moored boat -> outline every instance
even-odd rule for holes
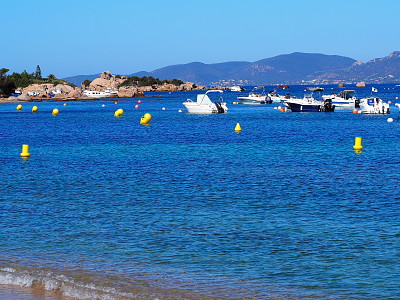
[[[322,98],[324,100],[331,100],[333,105],[338,109],[350,109],[359,108],[359,106],[360,100],[352,94],[356,93],[355,92],[354,90],[344,90],[338,93],[339,94],[334,93],[330,95],[323,95]]]
[[[289,99],[284,102],[287,107],[293,112],[333,112],[335,108],[331,101],[327,100],[328,101],[323,101],[317,100],[310,95],[308,95],[301,98],[293,98]]]
[[[268,96],[269,96],[272,102],[281,103],[279,102],[284,102],[292,97],[291,96],[291,95],[287,93],[288,94],[282,95],[280,95],[277,90],[278,89],[274,89],[274,90],[268,92]]]
[[[118,92],[109,90],[101,91],[97,91],[85,90],[82,92],[85,96],[93,98],[101,98],[112,97],[117,95],[117,93]]]
[[[228,109],[225,102],[223,100],[222,96],[223,90],[210,90],[203,94],[198,94],[196,102],[188,98],[186,102],[183,102],[184,107],[185,106],[189,113],[203,114],[222,113],[227,113]],[[209,98],[208,93],[220,92],[220,96],[218,100],[214,102]]]
[[[238,86],[232,86],[231,88],[230,86],[230,91],[235,92],[240,92],[246,90],[242,87]]]
[[[272,102],[270,96],[265,93],[265,87],[263,86],[257,86],[252,89],[248,96],[238,97],[238,101],[239,100],[244,104],[271,104]]]
[[[388,114],[390,113],[390,109],[389,104],[385,102],[381,99],[377,97],[370,97],[366,98],[360,99],[360,109],[361,113],[366,114]]]

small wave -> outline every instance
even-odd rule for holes
[[[259,299],[272,298],[279,294],[279,299],[290,299],[293,297],[287,297],[284,292],[276,287],[270,287],[267,292],[268,296],[267,298],[264,291],[249,289],[239,287],[219,285],[215,282],[210,282],[200,285],[194,282],[185,282],[173,283],[167,280],[162,276],[157,279],[150,280],[146,278],[146,274],[136,274],[135,279],[131,281],[117,275],[102,275],[79,271],[62,271],[55,269],[29,267],[12,264],[11,267],[0,267],[0,285],[9,285],[32,289],[32,292],[38,292],[56,296],[56,298],[70,297],[76,299],[117,300],[144,299],[194,299],[198,300],[217,299]]]
[[[11,285],[36,289],[39,289],[48,292],[52,292],[57,295],[82,299],[95,299],[104,300],[127,299],[138,299],[133,294],[121,293],[112,288],[97,286],[95,284],[78,282],[75,280],[64,275],[59,275],[50,271],[32,270],[19,270],[9,267],[0,268],[0,284],[7,285]]]

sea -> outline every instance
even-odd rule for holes
[[[400,131],[399,110],[394,104],[399,102],[400,85],[376,83],[373,95],[392,102],[390,115],[366,115],[347,110],[337,110],[332,113],[295,113],[278,109],[279,104],[263,105],[233,104],[239,95],[247,95],[251,87],[242,92],[224,91],[223,96],[230,110],[226,114],[190,115],[182,104],[187,99],[194,99],[202,91],[145,92],[145,97],[125,99],[103,99],[92,101],[23,102],[21,111],[16,110],[17,103],[0,103],[0,299],[26,300],[87,299],[400,299]],[[280,92],[302,97],[306,86],[291,86]],[[360,98],[372,95],[371,84],[361,88],[350,86]],[[324,86],[324,95],[341,91],[336,85]],[[152,115],[149,125],[140,125],[140,119],[146,112]],[[23,144],[29,145],[30,158],[20,158]],[[362,151],[353,151],[356,136],[362,138]],[[114,111],[124,109],[123,117],[114,117]],[[60,109],[58,116],[51,115],[54,108]],[[38,106],[38,113],[32,113],[32,106]],[[239,122],[242,132],[234,132]]]

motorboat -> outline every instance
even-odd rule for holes
[[[220,113],[227,113],[228,109],[225,102],[224,102],[222,97],[223,91],[221,90],[210,90],[203,94],[198,94],[196,102],[188,98],[186,102],[183,102],[184,107],[185,106],[189,113],[203,114]],[[219,93],[219,97],[218,101],[212,102],[209,96],[210,93]]]
[[[232,86],[231,88],[230,86],[230,91],[235,92],[240,92],[246,90],[242,87],[238,86]]]
[[[111,89],[107,89],[103,92],[109,93],[110,96],[117,96],[118,95],[118,91],[116,91]]]
[[[366,98],[360,99],[360,109],[361,113],[366,114],[388,114],[390,113],[390,109],[389,104],[385,102],[381,99],[377,97],[370,97]]]
[[[324,88],[320,87],[316,86],[318,87],[307,87],[307,90],[313,92],[324,91]]]
[[[352,94],[356,93],[355,92],[354,90],[344,90],[338,93],[339,94],[334,93],[330,95],[323,95],[322,98],[324,100],[331,100],[333,105],[335,105],[336,108],[341,109],[350,109],[359,108],[360,100]]]
[[[330,100],[323,101],[317,100],[311,95],[307,95],[302,98],[291,98],[289,99],[284,102],[287,107],[293,112],[333,112],[335,108],[335,107]]]
[[[279,103],[284,102],[292,97],[288,94],[282,95],[278,94],[277,89],[275,89],[273,90],[268,92],[268,96],[269,96],[272,102],[277,102]]]
[[[29,96],[39,96],[40,94],[40,92],[36,90],[31,90],[33,91],[30,91],[26,94]]]
[[[265,87],[263,86],[257,86],[259,87],[254,87],[248,96],[239,97],[236,99],[240,100],[243,104],[271,104],[272,102],[270,96],[265,93]]]
[[[100,98],[113,97],[117,96],[117,92],[112,91],[108,90],[102,91],[98,91],[84,90],[82,93],[86,96],[92,98]]]

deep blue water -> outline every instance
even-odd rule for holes
[[[10,271],[21,281],[35,279],[74,283],[73,289],[80,285],[93,285],[115,295],[123,293],[143,293],[145,298],[180,298],[185,299],[215,297],[235,299],[301,298],[354,299],[399,299],[398,280],[400,273],[400,171],[400,129],[397,107],[391,106],[391,115],[363,115],[344,110],[331,113],[283,113],[269,105],[232,105],[239,93],[224,93],[230,109],[227,114],[189,115],[181,103],[188,98],[194,98],[198,92],[148,92],[138,110],[134,108],[139,98],[124,100],[103,100],[83,102],[70,102],[64,107],[63,102],[23,103],[23,111],[16,111],[16,103],[0,105],[0,242],[1,282]],[[400,86],[380,85],[378,96],[385,100],[398,101]],[[353,151],[354,137],[362,137],[364,149],[360,154]],[[22,144],[29,144],[31,157],[25,161],[19,157]],[[153,114],[150,126],[139,125],[143,113]],[[370,95],[371,87],[355,89],[360,97]],[[301,96],[305,87],[290,87],[290,93]],[[117,118],[112,115],[117,108],[125,109],[124,117]],[[242,133],[234,133],[236,122],[241,124]],[[50,115],[53,108],[61,109],[58,117]],[[33,105],[39,106],[39,113],[30,113]],[[387,117],[393,117],[394,123],[387,123]]]

